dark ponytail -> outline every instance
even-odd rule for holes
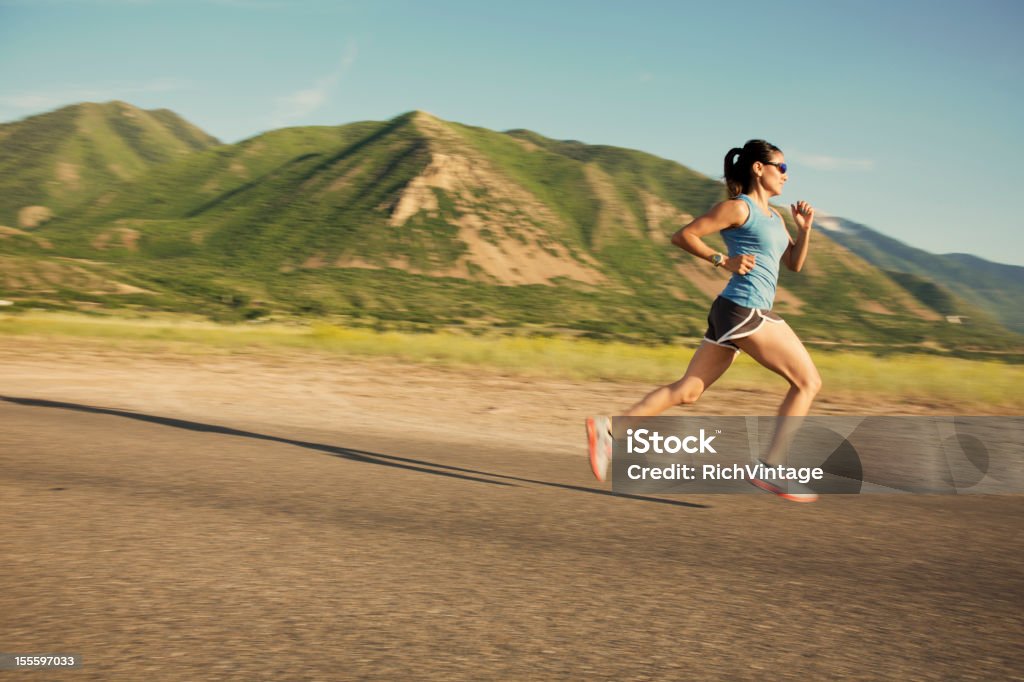
[[[730,199],[733,198],[753,187],[753,174],[752,167],[755,162],[769,163],[773,153],[782,153],[779,148],[763,140],[750,140],[741,148],[731,148],[725,157],[724,168],[724,177]]]

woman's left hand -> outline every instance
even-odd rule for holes
[[[814,215],[814,209],[807,201],[800,201],[795,204],[790,204],[791,212],[795,222],[801,231],[809,231],[812,226]]]

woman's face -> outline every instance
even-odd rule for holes
[[[782,194],[783,187],[788,179],[788,174],[782,170],[781,166],[785,167],[785,160],[784,155],[780,152],[772,152],[770,163],[765,163],[761,164],[762,171],[760,177],[760,181],[762,185],[768,192],[770,196],[777,196]]]

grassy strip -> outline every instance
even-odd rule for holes
[[[336,354],[396,358],[406,361],[456,367],[485,367],[524,376],[539,376],[583,380],[624,380],[663,384],[683,372],[694,348],[652,347],[578,339],[442,333],[417,334],[337,327],[329,325],[226,325],[177,319],[131,320],[55,314],[35,314],[0,317],[0,335],[66,338],[112,339],[141,342],[156,352],[169,344],[186,352],[201,353],[216,349],[231,351],[289,349]],[[921,355],[879,357],[863,353],[814,351],[813,356],[824,380],[826,393],[870,399],[884,391],[884,397],[957,404],[964,414],[972,407],[991,406],[1021,409],[1024,404],[1018,389],[1024,379],[1024,366],[992,362]],[[779,388],[779,378],[764,370],[743,354],[729,373],[729,386],[744,388]]]

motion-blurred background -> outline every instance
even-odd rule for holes
[[[811,345],[1020,360],[1024,275],[1018,213],[1007,209],[1020,139],[1007,111],[1019,109],[1021,47],[1007,38],[1022,17],[1013,3],[871,6],[733,5],[728,9],[641,2],[598,9],[584,3],[506,5],[215,0],[185,3],[44,0],[0,2],[0,116],[0,294],[15,311],[64,310],[132,318],[162,310],[222,321],[320,320],[342,325],[423,332],[466,329],[663,344],[695,341],[703,330],[707,305],[724,284],[719,273],[667,244],[667,236],[725,196],[718,176],[724,151],[753,137],[766,137],[787,152],[791,180],[779,204],[808,198],[820,209],[809,267],[800,275],[783,274],[777,306]]]

